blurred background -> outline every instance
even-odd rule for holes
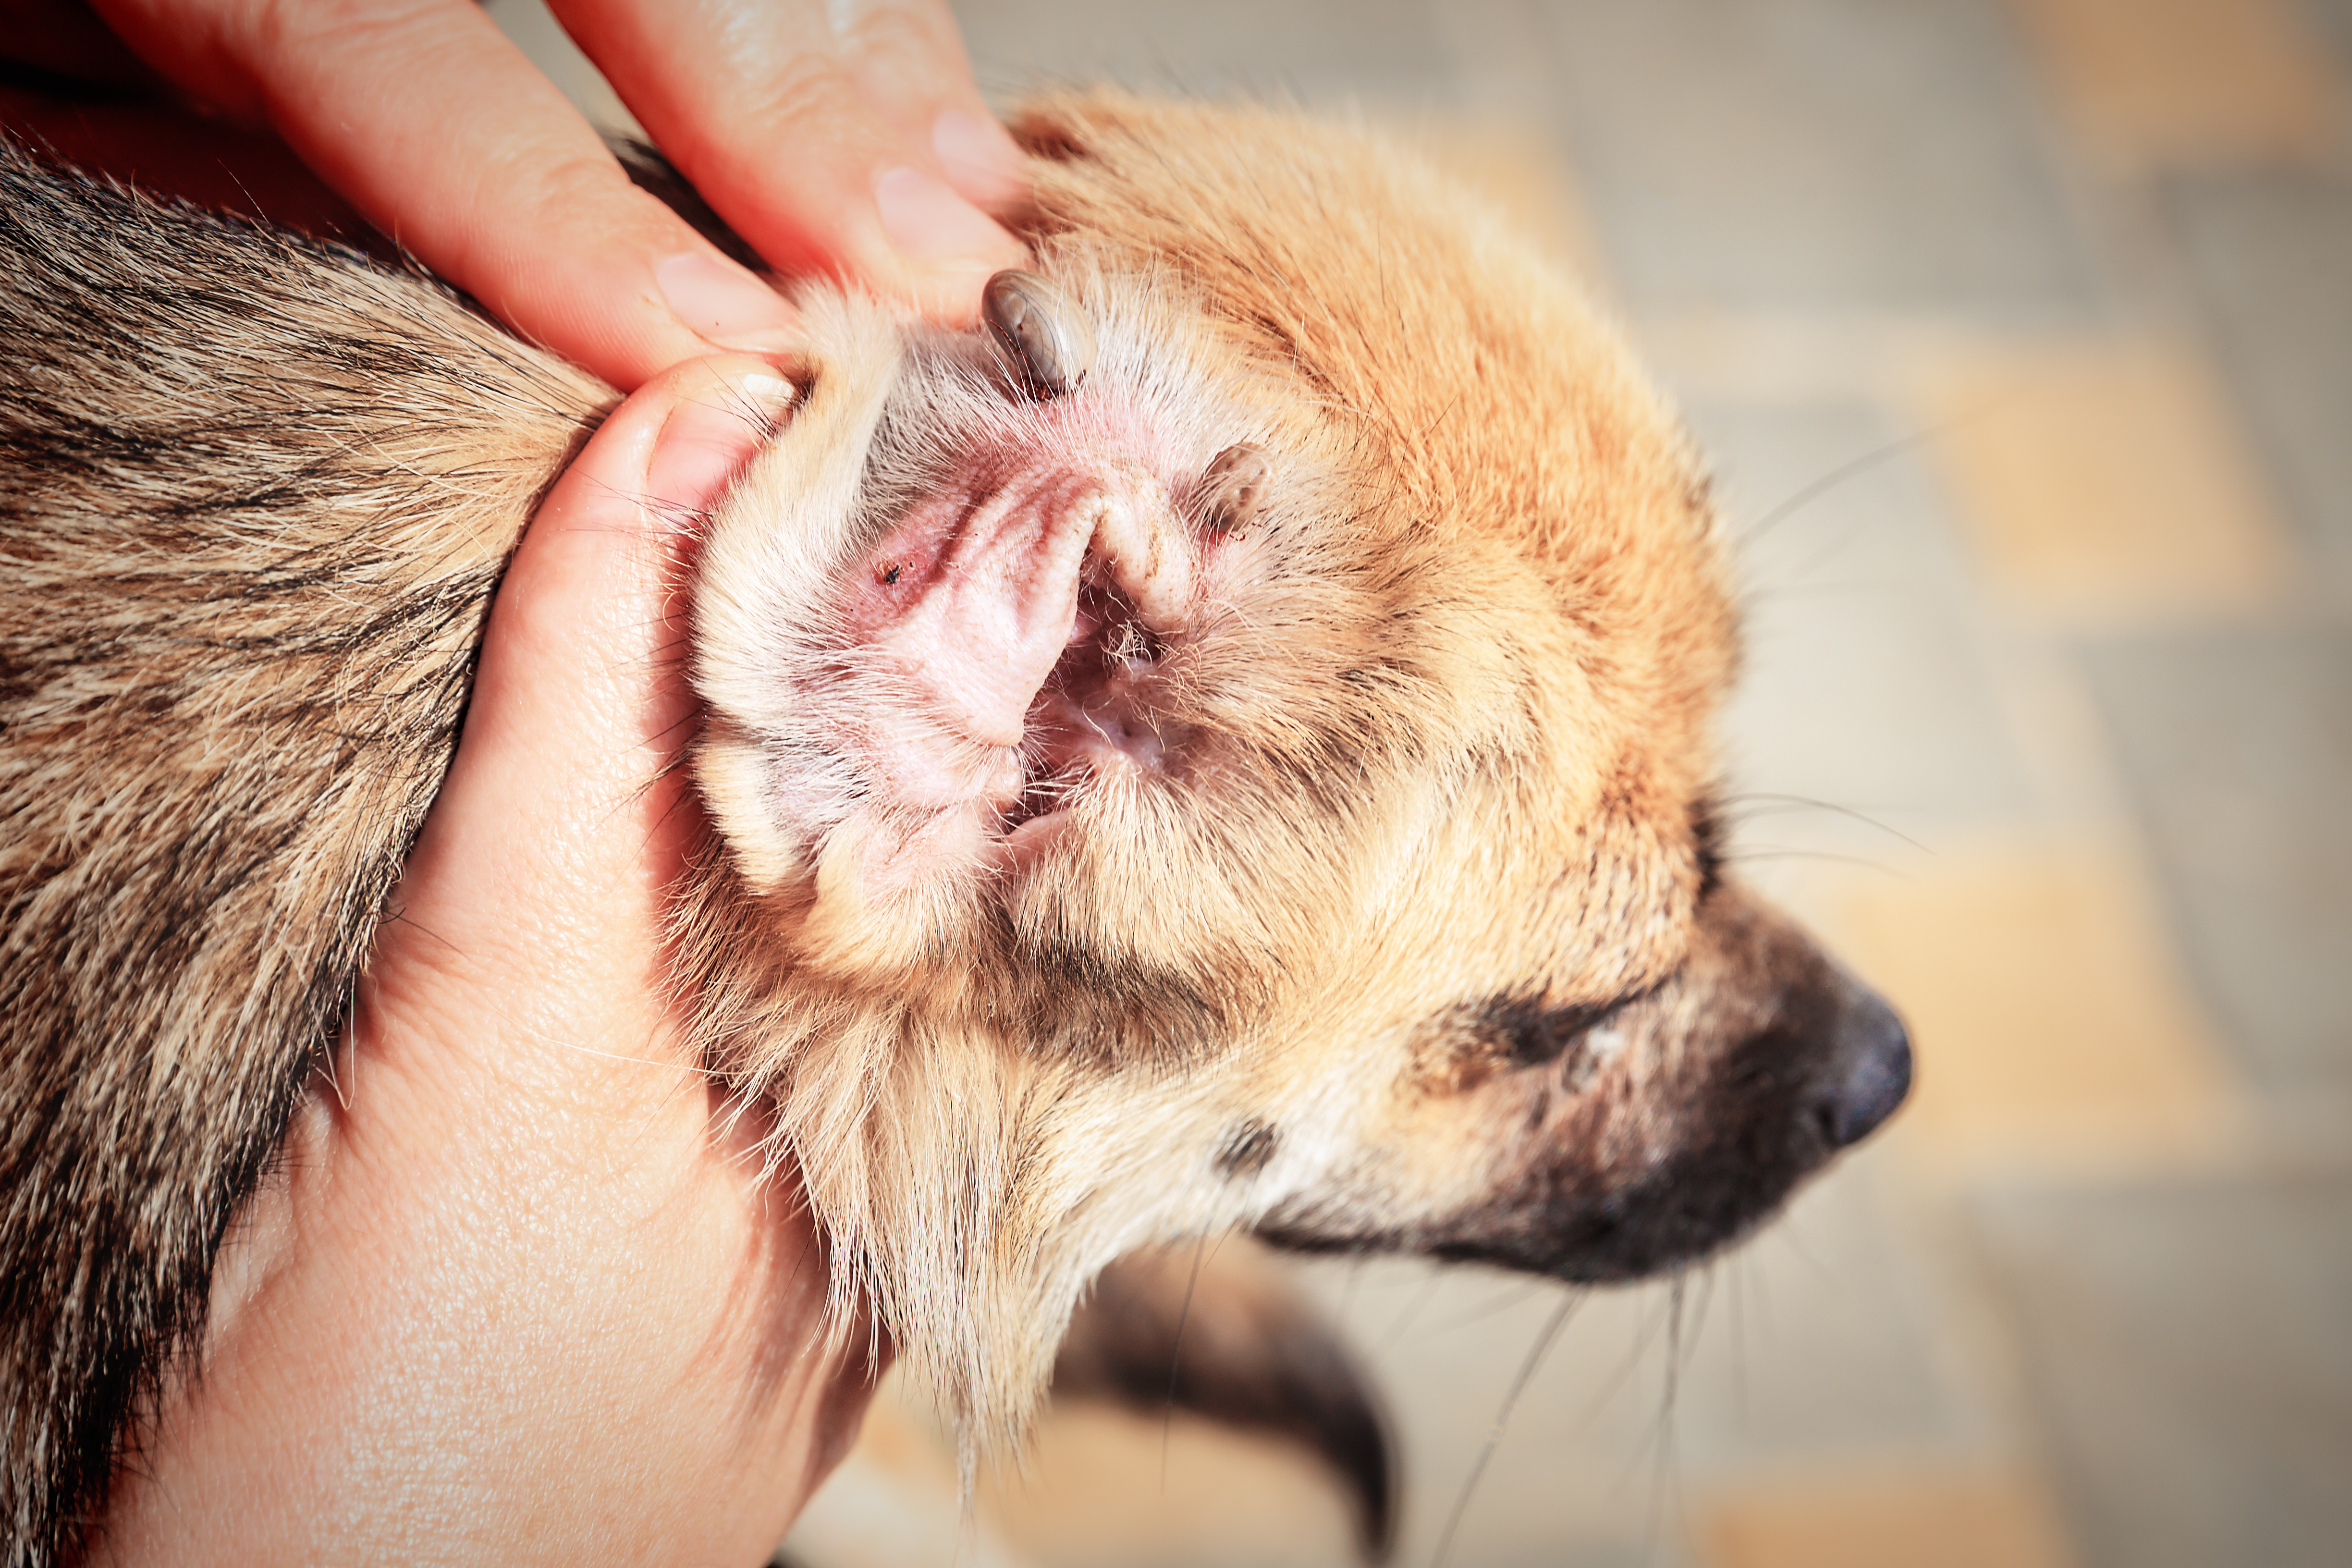
[[[1446,1561],[1462,1568],[1960,1568],[2352,1564],[2352,0],[991,0],[956,5],[983,85],[1007,101],[1034,86],[1097,81],[1293,102],[1403,132],[1488,193],[1618,313],[1712,454],[1737,535],[1749,617],[1749,671],[1727,723],[1740,870],[1806,915],[1912,1018],[1921,1058],[1916,1103],[1752,1245],[1683,1281],[1586,1300],[1535,1365],[1466,1503],[1464,1489],[1560,1298],[1556,1288],[1399,1261],[1307,1266],[1307,1283],[1375,1373],[1397,1421],[1405,1478],[1401,1563],[1429,1564],[1458,1506]],[[933,1562],[1094,1564],[1348,1562],[1344,1519],[1308,1467],[1170,1426],[1076,1414],[1049,1426],[1029,1474],[992,1490],[980,1531],[942,1536]],[[529,5],[491,8],[609,121],[618,108]],[[812,1513],[804,1559],[856,1500],[854,1471]],[[909,1440],[886,1404],[874,1443]]]

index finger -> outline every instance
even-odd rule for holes
[[[777,293],[715,248],[656,199],[636,188],[589,124],[477,7],[461,0],[359,0],[287,6],[246,0],[222,5],[193,60],[184,23],[136,0],[105,6],[125,38],[175,80],[199,77],[245,89],[275,131],[380,229],[514,328],[626,390],[670,365],[725,349],[778,353],[795,342],[795,316]]]
[[[974,317],[987,276],[1027,261],[1027,249],[973,203],[1017,195],[1020,160],[1009,139],[988,119],[945,12],[927,5],[864,0],[555,0],[564,25],[698,191],[765,258],[788,271],[824,271],[852,278],[953,321]]]

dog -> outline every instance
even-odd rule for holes
[[[1723,868],[1709,721],[1738,666],[1725,544],[1699,458],[1612,328],[1482,206],[1376,139],[1268,111],[1076,94],[1032,103],[1012,123],[1031,162],[1034,270],[992,281],[984,331],[944,331],[828,286],[797,289],[808,331],[796,408],[709,521],[694,591],[695,779],[714,826],[677,900],[675,981],[713,1076],[771,1113],[830,1244],[835,1302],[866,1301],[976,1448],[1019,1440],[1074,1308],[1105,1264],[1141,1245],[1245,1226],[1286,1248],[1411,1251],[1584,1281],[1629,1280],[1726,1247],[1896,1108],[1912,1068],[1897,1016]],[[257,1185],[364,967],[386,894],[452,753],[488,603],[533,504],[614,395],[488,324],[431,280],[290,236],[155,204],[8,154],[0,228],[0,803],[1,1355],[10,1562],[45,1563],[102,1500],[137,1407],[201,1341],[205,1288],[225,1229]]]

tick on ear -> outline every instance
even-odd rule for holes
[[[1035,273],[1008,268],[993,275],[983,288],[983,317],[1015,380],[1030,396],[1040,399],[1060,397],[1076,390],[1093,366],[1097,348],[1092,328],[1082,312],[1055,285]]]

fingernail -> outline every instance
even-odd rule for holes
[[[798,393],[793,384],[782,378],[755,372],[745,375],[739,384],[741,390],[759,408],[771,424],[784,413]]]
[[[717,346],[757,351],[793,346],[798,340],[797,317],[786,301],[749,270],[720,256],[691,251],[668,258],[656,267],[656,283],[671,310],[698,335]]]
[[[952,110],[942,112],[934,122],[931,147],[950,184],[967,199],[981,205],[1001,204],[1019,197],[1027,187],[1025,161],[1007,132],[994,120]]]
[[[1020,254],[1017,243],[991,219],[937,177],[909,166],[887,171],[875,183],[875,197],[884,229],[901,257],[925,268],[957,261],[990,261]]]
[[[712,504],[769,437],[775,420],[794,395],[792,385],[774,376],[753,373],[725,380],[682,395],[664,423],[646,467],[646,487],[649,497],[664,512],[674,515],[700,513]]]

